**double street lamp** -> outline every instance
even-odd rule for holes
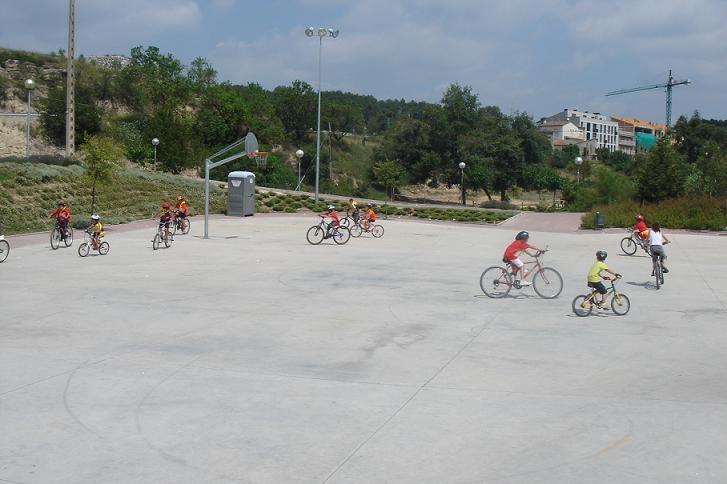
[[[317,202],[319,198],[319,182],[320,160],[320,129],[321,107],[321,67],[322,39],[325,37],[330,37],[335,38],[339,35],[339,31],[328,28],[320,28],[316,29],[310,27],[305,30],[306,37],[312,37],[317,34],[319,41],[319,51],[318,74],[318,96],[317,119],[317,132],[316,155],[316,167],[315,190],[315,201]]]
[[[463,174],[465,166],[467,165],[463,162],[460,162],[459,165],[458,165],[461,171],[461,188],[462,194],[461,193],[462,202],[462,206],[466,205],[465,190]]]
[[[35,87],[35,83],[32,79],[28,79],[24,81],[24,85],[27,91],[27,107],[26,130],[26,142],[25,159],[29,158],[30,154],[30,129],[31,107],[31,98],[32,92]]]

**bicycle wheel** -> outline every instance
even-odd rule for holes
[[[90,252],[90,245],[85,242],[80,245],[79,244],[78,252],[79,256],[84,257],[88,256]]]
[[[351,222],[351,220],[348,216],[341,219],[340,220],[340,226],[350,228]]]
[[[540,297],[548,299],[556,298],[561,292],[563,288],[563,281],[561,276],[557,270],[549,267],[544,267],[533,275],[532,281],[534,290]]]
[[[72,245],[73,241],[73,229],[69,226],[67,227],[66,228],[66,235],[63,239],[64,243],[66,247],[70,247]]]
[[[161,242],[161,238],[159,234],[157,232],[154,237],[152,242],[153,250],[157,250],[159,247]]]
[[[349,240],[351,236],[349,229],[345,227],[337,227],[334,231],[333,235],[333,239],[336,244],[341,245],[346,244]]]
[[[184,235],[188,234],[191,228],[191,222],[188,218],[184,218],[181,222],[181,231]]]
[[[637,249],[637,245],[631,237],[624,237],[620,244],[623,252],[628,255],[634,255]]]
[[[350,231],[351,235],[352,236],[356,238],[360,237],[362,233],[362,228],[359,224],[355,224],[350,227]]]
[[[324,237],[325,233],[323,228],[318,225],[314,225],[308,229],[306,234],[306,238],[309,243],[313,245],[317,245],[321,243]]]
[[[172,245],[173,239],[173,237],[169,232],[163,239],[165,247],[168,248]]]
[[[502,298],[508,294],[512,286],[512,279],[508,270],[500,266],[491,266],[483,271],[480,277],[480,286],[483,293],[492,298]]]
[[[55,228],[51,230],[50,239],[50,243],[51,247],[54,251],[58,249],[60,245],[61,237],[60,229],[59,228]]]
[[[374,225],[371,230],[372,235],[376,238],[378,238],[382,237],[384,233],[384,229],[383,226],[379,225]]]
[[[4,240],[0,240],[0,263],[4,262],[7,258],[9,254],[10,250],[10,247],[9,242],[3,239]]]
[[[101,255],[105,255],[109,252],[110,248],[108,242],[104,241],[100,243],[99,248],[99,252]]]
[[[612,298],[611,302],[611,306],[614,313],[618,315],[623,315],[627,314],[630,309],[630,302],[629,298],[625,295],[617,292],[615,292]]]
[[[179,227],[179,223],[176,221],[172,221],[168,230],[170,235],[175,235]]]
[[[653,258],[653,263],[652,268],[653,276],[655,277],[656,289],[658,290],[663,282],[663,275],[660,262],[659,263],[658,258]]]
[[[574,298],[572,302],[572,309],[575,314],[580,317],[584,317],[589,315],[592,311],[593,305],[590,295],[579,295]]]

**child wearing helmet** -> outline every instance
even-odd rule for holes
[[[594,288],[596,290],[601,294],[601,300],[597,303],[600,308],[607,310],[609,309],[606,304],[607,294],[607,290],[601,279],[607,280],[611,279],[607,276],[601,275],[601,272],[605,271],[616,277],[621,277],[619,274],[609,269],[605,262],[607,256],[607,252],[603,250],[596,251],[596,260],[589,270],[587,278],[588,287]]]
[[[105,232],[103,231],[103,227],[100,221],[100,216],[94,213],[91,217],[91,222],[89,226],[88,231],[91,237],[91,241],[92,247],[96,250],[99,248],[100,238],[105,237]]]
[[[70,221],[71,217],[70,211],[66,206],[64,200],[59,200],[57,206],[56,210],[50,213],[48,218],[55,217],[62,234],[64,238],[67,237],[67,227]]]
[[[163,202],[161,205],[161,209],[158,215],[159,223],[159,227],[164,226],[164,237],[168,239],[169,233],[169,227],[172,216],[170,205],[168,202]]]
[[[177,196],[177,201],[174,206],[175,217],[179,219],[183,219],[187,217],[188,211],[187,203],[183,196]]]
[[[367,231],[369,231],[376,220],[376,214],[373,209],[372,204],[368,203],[367,206],[365,215],[363,221],[363,228]]]
[[[331,204],[327,204],[326,211],[321,215],[326,216],[331,218],[331,220],[328,224],[327,228],[327,232],[324,238],[330,237],[332,233],[334,228],[340,226],[340,219],[336,211],[334,206]]]
[[[637,234],[640,238],[640,240],[645,241],[648,237],[649,230],[645,222],[643,215],[639,214],[635,214],[635,222],[632,228],[633,233]]]
[[[519,258],[519,253],[524,252],[533,257],[537,257],[541,253],[546,251],[528,243],[529,237],[529,233],[526,231],[520,231],[516,236],[514,241],[507,246],[503,258],[503,262],[510,265],[512,269],[512,275],[515,280],[515,287],[529,285],[532,283],[521,280],[528,274],[523,268],[523,275],[518,279],[518,271],[523,267],[523,263]],[[534,249],[537,253],[531,253],[526,249]]]
[[[352,218],[354,222],[358,222],[360,215],[360,211],[357,205],[357,202],[352,198],[350,198],[348,204],[347,212],[347,216],[351,217]]]

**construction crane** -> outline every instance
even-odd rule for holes
[[[655,84],[632,88],[613,91],[606,94],[608,96],[623,94],[638,91],[662,88],[666,88],[666,126],[668,130],[671,126],[671,116],[672,90],[673,86],[682,85],[687,85],[691,83],[691,81],[687,79],[683,80],[676,80],[673,78],[671,68],[669,71],[667,83],[663,84]]]

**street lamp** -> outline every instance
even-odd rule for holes
[[[301,186],[301,160],[304,155],[304,151],[302,149],[298,149],[295,153],[296,158],[297,156],[298,166],[298,183],[295,191],[299,191]]]
[[[574,163],[576,164],[577,168],[577,182],[579,185],[580,179],[580,167],[583,162],[583,160],[580,156],[576,156]]]
[[[152,146],[153,144],[154,154],[154,162],[156,165],[157,159],[157,146],[158,146],[160,142],[158,138],[153,138],[151,141]]]
[[[27,79],[24,83],[25,87],[27,91],[27,108],[26,131],[26,144],[25,159],[29,158],[30,154],[30,128],[31,106],[31,95],[32,91],[35,87],[35,82],[31,79]]]
[[[312,37],[316,34],[319,38],[319,51],[318,74],[318,96],[317,119],[317,132],[316,155],[316,167],[315,190],[315,201],[318,202],[319,196],[320,146],[320,128],[321,106],[321,65],[322,43],[323,38],[328,36],[335,38],[339,35],[339,31],[328,28],[318,28],[317,30],[312,27],[310,27],[304,30],[307,37]]]
[[[461,171],[461,181],[462,201],[462,206],[466,205],[465,190],[465,188],[463,179],[463,175],[464,169],[466,166],[465,162],[460,162],[459,165],[458,165]]]

